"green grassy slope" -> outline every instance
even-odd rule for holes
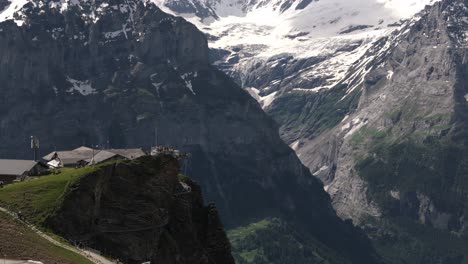
[[[88,167],[77,169],[70,169],[64,168],[60,174],[46,176],[19,183],[8,185],[0,189],[0,206],[4,207],[14,212],[21,212],[21,215],[29,222],[44,230],[48,230],[45,221],[58,208],[60,208],[64,198],[68,192],[79,184],[80,179],[84,176],[99,170],[102,167],[108,165],[108,162],[97,166]],[[27,259],[44,260],[43,263],[91,263],[89,260],[75,253],[52,244],[39,236],[29,229],[22,223],[13,219],[3,212],[0,216],[0,242],[0,256],[5,255],[12,259]],[[50,235],[54,236],[59,240],[63,240],[62,238],[50,233]]]
[[[46,176],[28,181],[5,186],[4,188],[0,189],[0,205],[8,208],[12,211],[17,212],[21,211],[21,213],[27,220],[36,225],[42,226],[47,216],[51,214],[54,210],[60,206],[63,201],[64,196],[73,185],[78,183],[79,179],[83,176],[100,169],[105,164],[97,166],[75,169],[70,169],[64,170],[61,174]]]
[[[90,264],[91,262],[85,258],[75,253],[53,244],[38,235],[28,228],[21,222],[2,212],[0,212],[0,257],[5,257],[9,259],[20,259],[40,261],[44,263]]]

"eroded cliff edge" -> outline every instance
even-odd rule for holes
[[[155,263],[234,263],[231,253],[230,244],[225,233],[216,208],[212,203],[205,207],[200,186],[188,178],[179,174],[179,162],[171,156],[156,157],[146,156],[134,161],[113,163],[83,177],[69,189],[60,208],[47,219],[47,225],[53,230],[75,243],[92,247],[107,255],[118,258],[126,263],[141,263],[147,261]]]

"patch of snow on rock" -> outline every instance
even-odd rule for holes
[[[78,92],[82,95],[85,96],[86,96],[98,93],[97,92],[91,85],[89,80],[85,81],[81,81],[73,79],[68,77],[67,80],[72,86],[67,92],[71,93]]]
[[[391,197],[397,200],[400,200],[400,192],[396,190],[391,190],[390,193]]]
[[[181,77],[184,81],[186,85],[186,87],[190,90],[193,95],[197,95],[196,94],[193,89],[192,81],[188,78],[190,78],[190,76],[194,76],[194,74],[192,73],[186,73],[182,75],[181,76]]]
[[[394,72],[389,70],[387,73],[387,78],[389,81],[392,77],[394,73]]]
[[[262,108],[266,108],[267,107],[276,99],[277,91],[265,96],[261,96],[259,95],[260,91],[256,88],[250,87],[245,89],[247,90],[247,92],[255,99],[257,100],[262,107]]]
[[[261,103],[263,108],[265,108],[269,106],[276,98],[276,94],[279,92],[274,92],[266,96],[262,97],[260,97],[260,103]]]
[[[349,122],[347,127],[345,128],[347,129],[351,128],[344,137],[345,138],[346,138],[352,135],[361,128],[368,123],[368,120],[366,119],[356,118]],[[343,127],[342,128],[344,131]]]
[[[300,141],[298,140],[296,141],[289,146],[295,151],[297,151],[299,146]]]
[[[327,170],[327,169],[330,167],[326,165],[324,166],[323,166],[319,169],[316,171],[311,174],[314,174],[315,175]]]
[[[349,115],[346,115],[342,120],[341,122],[345,122],[349,117]]]

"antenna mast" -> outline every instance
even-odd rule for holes
[[[159,146],[158,145],[158,130],[156,126],[155,127],[155,147]]]
[[[34,160],[35,161],[39,160],[38,159],[38,150],[40,146],[40,144],[39,140],[36,136],[32,136],[30,137],[31,139],[31,149],[33,150]]]

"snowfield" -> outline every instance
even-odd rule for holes
[[[300,56],[311,56],[332,50],[342,42],[370,38],[383,35],[396,28],[392,25],[402,19],[408,19],[417,12],[423,9],[425,5],[434,3],[434,0],[418,0],[414,1],[396,0],[322,0],[318,1],[308,0],[266,0],[262,1],[242,0],[151,0],[165,11],[185,18],[207,33],[218,38],[210,43],[212,48],[224,48],[239,45],[262,45],[266,46],[259,52],[259,56],[270,56],[282,53],[294,53]],[[194,6],[199,2],[203,6],[212,10],[215,16],[201,17],[194,13],[177,12],[166,6],[172,2],[179,2]],[[311,2],[303,9],[298,9],[303,2]],[[292,5],[286,10],[280,10],[287,2]],[[309,44],[313,44],[311,48]]]
[[[373,42],[399,29],[403,21],[408,19],[428,5],[433,4],[436,0],[323,0],[317,1],[309,0],[161,0],[151,0],[166,12],[184,17],[210,36],[210,48],[228,50],[231,54],[216,61],[215,65],[228,66],[228,73],[238,78],[238,82],[245,88],[265,107],[269,106],[279,94],[292,90],[307,92],[318,92],[332,87],[342,80],[354,62],[361,58]],[[274,83],[251,83],[247,80],[252,73],[252,69],[260,64],[273,70],[278,66],[271,62],[273,58],[291,56],[295,59],[302,59],[324,57],[323,61],[302,69],[299,75],[280,76]],[[291,85],[293,79],[304,86]],[[321,77],[319,82],[310,81]],[[232,64],[231,59],[240,58]]]

